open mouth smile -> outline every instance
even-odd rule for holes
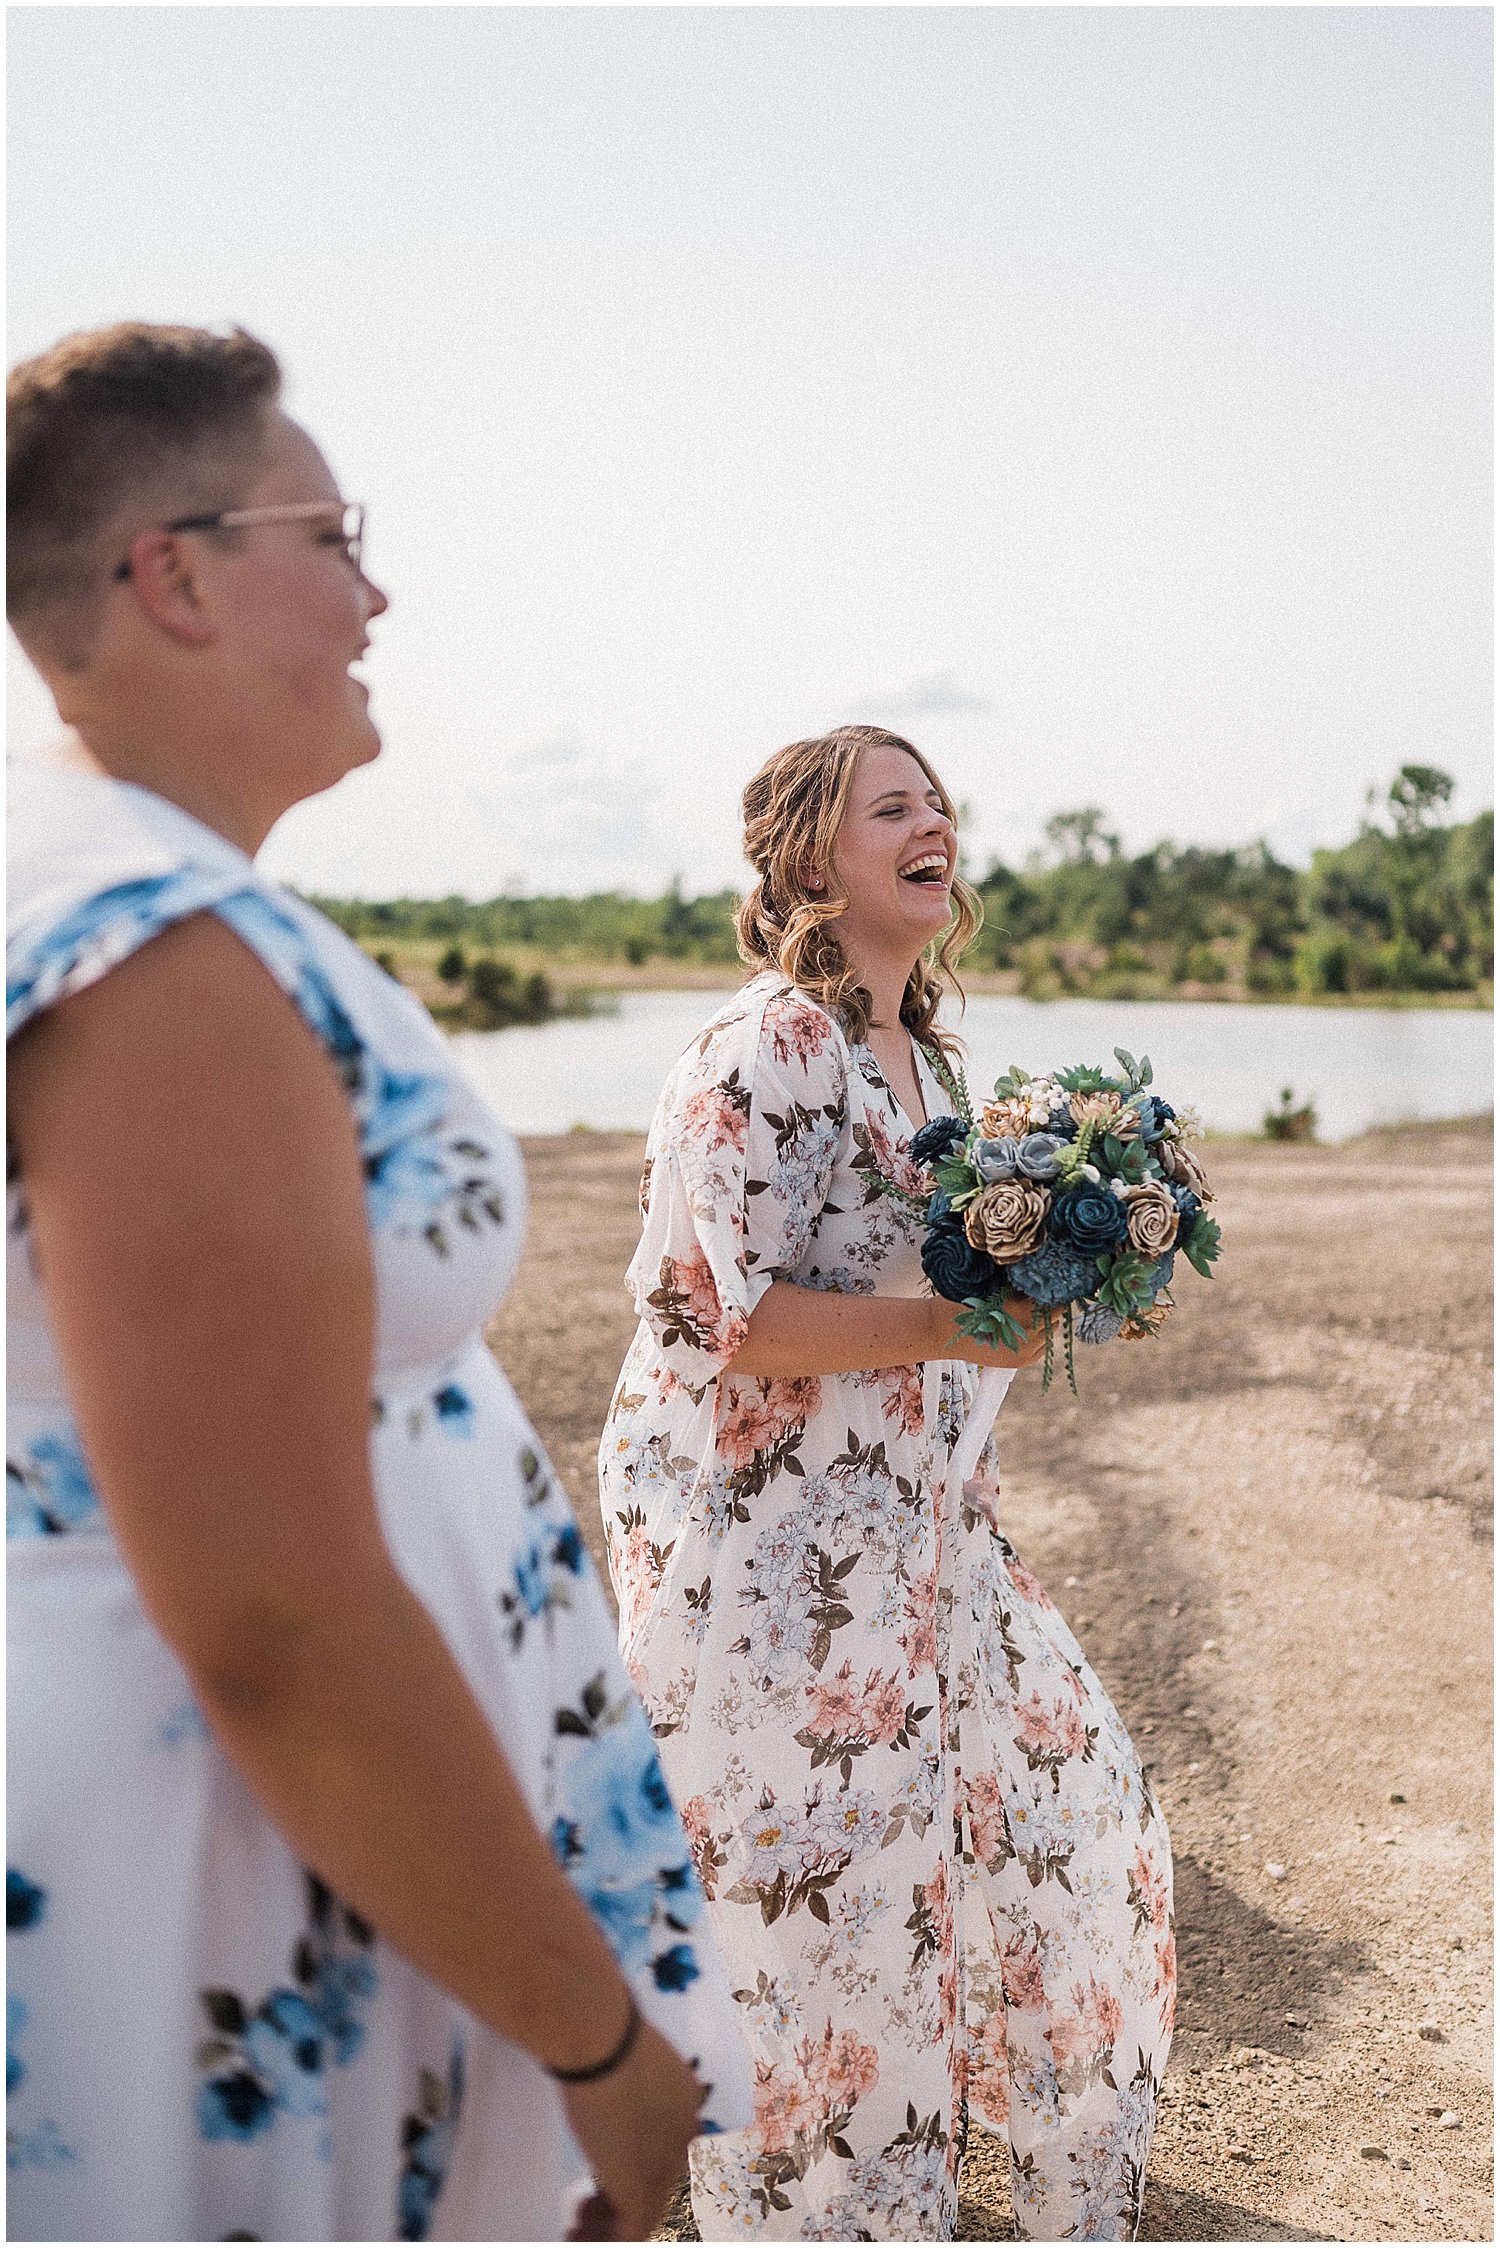
[[[899,878],[908,882],[946,888],[948,884],[948,863],[946,853],[934,852],[919,857],[898,870]]]

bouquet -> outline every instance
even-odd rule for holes
[[[1077,1393],[1073,1344],[1145,1339],[1158,1333],[1174,1306],[1171,1285],[1178,1255],[1208,1278],[1220,1249],[1220,1228],[1205,1207],[1214,1197],[1192,1144],[1203,1136],[1197,1116],[1153,1094],[1151,1063],[1116,1048],[1117,1075],[1084,1064],[1037,1077],[1018,1067],[999,1078],[976,1123],[961,1077],[944,1076],[960,1114],[934,1118],[911,1138],[910,1154],[929,1173],[933,1191],[921,1208],[927,1225],[922,1264],[935,1293],[964,1306],[956,1325],[981,1341],[1016,1348],[1028,1332],[1007,1306],[1007,1297],[1024,1297],[1041,1309],[1047,1325],[1042,1388],[1054,1377],[1054,1337],[1060,1328],[1069,1385]],[[971,1472],[1011,1375],[987,1368],[951,1466],[962,1481]]]

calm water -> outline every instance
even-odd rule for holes
[[[1166,1095],[1196,1103],[1210,1129],[1254,1131],[1285,1083],[1316,1104],[1321,1138],[1337,1141],[1380,1123],[1484,1113],[1493,1106],[1493,1017],[1481,1011],[1346,1009],[1072,1000],[1038,1003],[1011,997],[976,997],[964,1017],[969,1083],[977,1097],[1013,1062],[1040,1069],[1086,1060],[1109,1066],[1116,1044],[1149,1056]],[[670,1065],[727,995],[697,991],[622,993],[617,1013],[492,1033],[459,1033],[452,1040],[458,1065],[475,1088],[515,1132],[552,1135],[574,1126],[645,1131]]]

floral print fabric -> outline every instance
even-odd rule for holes
[[[478,2024],[300,1867],[210,1737],[180,1665],[143,1614],[73,1422],[28,1236],[24,1177],[11,1177],[9,1216],[9,2153],[11,2230],[31,2239],[558,2238],[583,2167],[553,2084],[531,2058]],[[708,1929],[702,1889],[647,1721],[622,1667],[607,1604],[566,1499],[479,1330],[514,1273],[525,1213],[519,1152],[458,1079],[425,1012],[302,901],[263,882],[241,855],[159,798],[91,776],[43,771],[13,784],[8,1018],[13,1032],[187,913],[212,909],[236,930],[292,999],[339,1072],[358,1128],[378,1293],[370,1455],[382,1525],[396,1563],[436,1619],[503,1747],[536,1820],[609,1940],[644,2012],[700,2069],[708,2130],[741,2125],[753,2111],[736,2014]]]
[[[999,1527],[993,1446],[966,1492],[949,1490],[945,1469],[975,1382],[959,1362],[772,1381],[725,1371],[772,1279],[847,1293],[922,1293],[918,1227],[880,1183],[914,1186],[910,1127],[873,1058],[803,993],[762,976],[712,1020],[668,1081],[647,1146],[641,1246],[630,1274],[641,1316],[600,1449],[601,1494],[624,1652],[652,1719],[732,1977],[756,2068],[754,2126],[694,2149],[694,2209],[702,2236],[834,2240],[951,2238],[963,2134],[969,2121],[1009,2138],[1017,2228],[1023,2237],[1109,2240],[1133,2235],[1175,2000],[1170,1861],[1165,1831],[1127,1734],[1069,1630]],[[930,1114],[952,1105],[924,1062],[918,1062]]]

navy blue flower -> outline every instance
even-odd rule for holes
[[[965,1137],[967,1129],[959,1118],[951,1116],[940,1116],[929,1121],[914,1134],[909,1143],[909,1152],[913,1161],[922,1166],[930,1166],[945,1155]]]
[[[571,1867],[582,1854],[582,1842],[575,1822],[561,1814],[553,1818],[550,1837],[554,1853],[565,1868]]]
[[[1096,1256],[1076,1249],[1063,1240],[1046,1240],[1036,1251],[1008,1268],[1011,1286],[1045,1309],[1089,1298],[1100,1282]]]
[[[575,1575],[582,1574],[584,1549],[580,1533],[576,1525],[570,1522],[556,1532],[553,1545],[553,1559],[558,1566]]]
[[[6,2089],[8,2095],[23,2081],[26,2071],[19,2049],[20,2037],[29,2020],[29,2011],[18,1995],[8,1992],[6,2001],[7,2025]]]
[[[225,2139],[252,2140],[270,2125],[274,2112],[272,2100],[257,2079],[245,2069],[209,2079],[199,2090],[196,2104],[198,2124],[203,2137],[209,2141]]]
[[[952,1205],[951,1198],[945,1190],[938,1188],[930,1196],[925,1213],[926,1220],[929,1225],[937,1224],[952,1214]]]
[[[427,2238],[442,2179],[414,2160],[409,2161],[400,2178],[398,2190],[398,2240],[421,2241]]]
[[[1048,1227],[1053,1236],[1084,1252],[1096,1254],[1116,1248],[1126,1237],[1128,1220],[1126,1202],[1104,1185],[1087,1182],[1055,1198]]]
[[[7,1930],[27,1929],[38,1924],[45,1912],[46,1892],[42,1887],[28,1879],[17,1867],[7,1866]]]
[[[991,1295],[1001,1284],[1000,1270],[992,1258],[971,1245],[960,1221],[947,1219],[930,1229],[923,1242],[921,1256],[923,1270],[938,1295],[957,1303]]]
[[[1140,1137],[1146,1145],[1154,1145],[1162,1139],[1165,1124],[1175,1118],[1175,1111],[1170,1104],[1156,1096],[1147,1094],[1137,1104],[1140,1121]]]
[[[659,1760],[654,1750],[641,1776],[641,1792],[649,1808],[649,1814],[656,1825],[675,1826],[675,1813]]]
[[[434,1394],[433,1403],[440,1422],[445,1423],[451,1433],[467,1436],[472,1434],[475,1420],[475,1407],[467,1393],[456,1385],[450,1383]]]
[[[679,1865],[662,1867],[658,1876],[665,1903],[668,1922],[675,1929],[685,1931],[694,1925],[705,1907],[703,1893],[690,1860],[684,1858]]]
[[[679,1942],[665,1953],[658,1955],[652,1964],[653,1979],[659,1989],[672,1992],[684,1991],[701,1973],[692,1947]]]
[[[1048,1117],[1046,1129],[1051,1133],[1065,1140],[1071,1141],[1077,1137],[1077,1125],[1070,1108],[1065,1103],[1052,1111]]]
[[[1176,1245],[1181,1245],[1192,1231],[1193,1224],[1202,1206],[1199,1198],[1190,1187],[1179,1183],[1167,1182],[1167,1189],[1181,1214],[1181,1218],[1175,1240]]]
[[[1169,1251],[1157,1264],[1150,1278],[1151,1292],[1153,1301],[1162,1290],[1170,1285],[1175,1263],[1175,1254]]]

